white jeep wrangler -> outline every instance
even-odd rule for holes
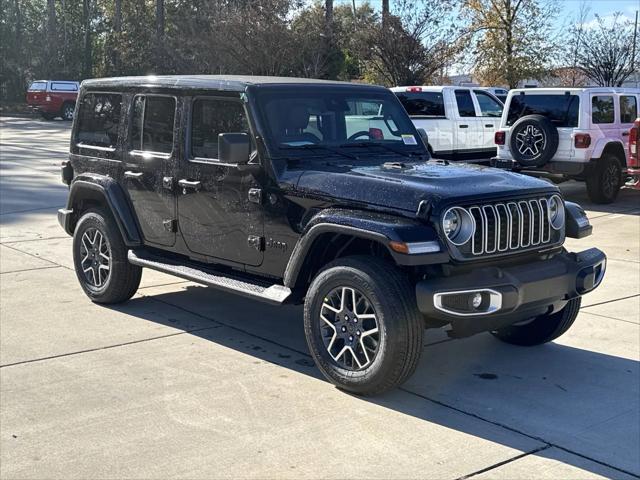
[[[595,87],[583,88],[543,88],[511,90],[507,98],[499,129],[495,134],[495,142],[498,146],[497,155],[491,162],[493,166],[540,176],[548,176],[557,181],[572,179],[585,181],[590,199],[596,203],[609,203],[614,201],[626,177],[628,162],[628,147],[629,131],[638,115],[638,105],[640,101],[640,89]]]

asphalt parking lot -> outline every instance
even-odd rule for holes
[[[155,272],[145,271],[139,293],[127,304],[109,308],[92,304],[81,291],[72,268],[71,241],[57,224],[55,210],[65,204],[67,189],[59,180],[59,165],[68,150],[69,123],[1,117],[0,175],[0,476],[4,478],[438,478],[633,478],[640,475],[640,192],[624,191],[615,205],[599,206],[587,202],[583,184],[563,184],[564,196],[585,206],[595,230],[591,238],[566,242],[574,250],[597,246],[608,254],[608,272],[602,287],[584,298],[581,313],[573,328],[555,343],[526,349],[503,344],[488,334],[452,341],[438,331],[428,331],[419,370],[400,390],[372,399],[347,396],[323,380],[311,361],[304,342],[301,307],[270,307]]]

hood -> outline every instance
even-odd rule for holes
[[[534,194],[557,192],[558,188],[546,181],[498,169],[470,164],[444,164],[438,161],[408,163],[389,163],[382,165],[356,167],[345,165],[304,171],[300,177],[295,188],[299,194],[356,203],[415,212],[422,200],[430,201],[431,206],[437,209],[439,204],[447,204],[471,202],[481,198],[483,202],[492,199],[518,198]]]

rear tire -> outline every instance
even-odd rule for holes
[[[73,103],[67,102],[63,104],[61,111],[61,118],[66,121],[72,121],[74,116],[74,112],[75,106]]]
[[[522,346],[532,346],[544,344],[552,341],[564,334],[573,324],[579,312],[581,303],[581,296],[569,301],[565,307],[560,311],[552,314],[548,314],[537,317],[528,323],[521,325],[514,325],[497,330],[491,333],[497,338],[507,343]]]
[[[304,326],[307,343],[315,363],[327,379],[343,390],[360,395],[376,395],[391,389],[404,382],[415,370],[421,353],[424,324],[423,319],[417,308],[414,288],[404,274],[392,264],[373,257],[355,256],[338,259],[327,266],[314,279],[307,293],[304,306]]]
[[[87,296],[95,303],[111,304],[124,302],[132,297],[137,290],[141,279],[142,268],[129,263],[127,259],[127,250],[117,226],[111,215],[107,214],[102,210],[90,210],[83,214],[75,228],[73,240],[73,254],[75,270],[81,286]]]
[[[622,167],[620,160],[616,157],[612,155],[607,155],[597,161],[594,170],[586,177],[586,183],[588,195],[591,201],[598,204],[608,204],[613,202],[617,197],[623,182]]]

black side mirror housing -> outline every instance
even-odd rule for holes
[[[218,135],[218,160],[223,163],[241,165],[245,165],[249,162],[250,154],[250,141],[248,133],[222,133]]]

